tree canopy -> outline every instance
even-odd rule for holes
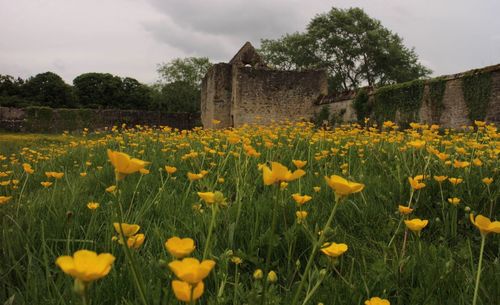
[[[166,63],[160,64],[157,70],[160,77],[160,81],[157,85],[153,87],[155,90],[153,103],[159,110],[171,112],[200,112],[201,84],[203,78],[212,64],[207,57],[190,57],[188,58],[176,58]]]
[[[200,86],[204,76],[212,65],[207,57],[190,57],[186,58],[176,58],[166,63],[160,64],[157,70],[158,73],[162,82],[167,83],[181,82],[195,86]]]
[[[364,85],[377,86],[407,81],[427,76],[432,72],[417,61],[418,57],[414,49],[405,46],[401,37],[386,28],[377,20],[370,17],[361,8],[340,9],[332,8],[329,12],[315,16],[309,23],[305,32],[301,33],[286,34],[278,39],[262,39],[261,44],[261,53],[272,66],[281,69],[326,69],[329,76],[331,88],[337,90],[346,90],[356,88]]]

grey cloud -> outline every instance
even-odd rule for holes
[[[194,54],[198,56],[207,56],[217,60],[228,60],[246,40],[258,46],[261,38],[276,38],[286,33],[303,30],[309,19],[318,11],[318,7],[329,7],[328,1],[323,1],[321,5],[317,4],[322,1],[310,1],[309,5],[303,1],[286,1],[282,0],[274,1],[266,1],[262,0],[248,1],[239,0],[229,1],[218,0],[212,1],[202,1],[188,0],[184,1],[166,0],[148,0],[155,9],[165,17],[162,21],[144,23],[144,28],[155,36],[159,41],[180,49],[189,54]],[[317,5],[310,5],[313,2]]]
[[[56,72],[68,82],[81,73],[93,71],[107,72],[123,76],[130,76],[144,82],[153,82],[156,78],[156,64],[168,61],[176,57],[193,56],[207,56],[214,61],[228,61],[245,41],[250,41],[257,47],[261,38],[277,38],[284,34],[304,30],[307,24],[315,14],[326,12],[333,6],[341,8],[361,7],[371,16],[380,20],[382,24],[402,36],[407,47],[414,47],[422,62],[432,68],[436,75],[454,73],[500,62],[500,17],[500,0],[421,0],[417,1],[389,0],[161,0],[0,0],[0,73],[26,77],[47,71]]]

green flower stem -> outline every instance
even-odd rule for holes
[[[127,217],[129,216],[132,209],[133,204],[137,193],[138,188],[141,182],[144,175],[141,174],[141,175],[135,187],[130,204],[126,214],[126,218]]]
[[[190,296],[190,300],[189,304],[192,305],[194,305],[195,304],[195,300],[193,298],[194,293],[195,285],[191,285]]]
[[[341,199],[341,197],[336,196],[335,204],[327,221],[323,229],[322,233],[316,243],[314,244],[302,277],[298,287],[296,291],[291,305],[296,305],[298,301],[299,296],[302,291],[305,284],[305,279],[309,271],[312,266],[315,256],[319,248],[323,243],[325,239],[326,231],[329,228]]]
[[[315,293],[316,291],[320,286],[324,279],[324,276],[321,276],[316,283],[312,288],[307,294],[302,304],[302,305],[306,305],[307,303]]]
[[[236,305],[239,303],[237,297],[237,290],[239,283],[239,275],[238,264],[236,264],[235,267],[235,281],[234,286],[233,303],[231,304]]]
[[[118,191],[118,198],[119,214],[120,226],[119,224],[120,231],[120,235],[122,246],[124,250],[126,257],[131,269],[135,284],[139,293],[140,298],[143,305],[148,305],[146,297],[145,291],[142,280],[139,277],[138,272],[127,244],[127,241],[125,240],[123,231],[122,224],[124,220],[124,216],[123,209],[121,201],[121,193],[118,187],[120,182],[116,178],[116,184]]]
[[[477,301],[479,286],[480,279],[482,268],[482,262],[484,249],[486,237],[486,234],[481,234],[482,238],[481,240],[480,253],[479,259],[477,272],[476,276],[476,280],[473,299],[472,305],[476,305]]]
[[[26,178],[21,189],[18,199],[17,203],[16,212],[16,218],[18,217],[20,205],[21,200],[27,183],[29,178],[29,174],[26,173]]]
[[[282,197],[280,194],[281,190],[279,185],[277,185],[277,197],[274,201],[272,215],[271,229],[270,240],[267,251],[264,272],[264,279],[266,279],[268,273],[269,273],[271,260],[272,250],[272,239],[274,238],[275,228],[276,230],[277,216],[277,211],[279,204],[279,202]],[[263,292],[261,300],[261,305],[264,305],[268,288],[268,281],[266,280],[264,282]]]
[[[203,260],[207,257],[210,246],[212,235],[216,220],[217,208],[217,204],[215,203],[213,204],[212,205],[212,215],[210,224],[206,241],[205,242],[205,246],[204,248],[202,260]]]

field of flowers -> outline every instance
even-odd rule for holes
[[[312,304],[421,305],[500,304],[500,227],[498,206],[500,137],[496,127],[482,122],[460,130],[448,130],[433,126],[414,124],[404,130],[390,121],[381,126],[346,125],[335,129],[317,129],[307,123],[284,123],[271,126],[248,126],[236,129],[179,131],[168,128],[129,127],[123,126],[97,132],[84,131],[77,136],[65,134],[50,142],[18,145],[0,142],[0,302],[7,304],[286,304],[299,305]]]

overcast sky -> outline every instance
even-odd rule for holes
[[[108,72],[116,75],[133,77],[142,82],[151,83],[157,79],[156,68],[158,63],[166,62],[176,57],[207,56],[214,62],[227,61],[248,40],[258,47],[261,38],[277,38],[286,33],[304,30],[307,24],[315,14],[326,12],[333,6],[342,8],[361,7],[371,16],[381,21],[383,25],[402,36],[406,46],[415,48],[423,64],[431,68],[435,75],[455,73],[488,65],[500,63],[500,0],[362,0],[356,1],[300,0],[64,0],[0,0],[0,74],[8,74],[25,78],[46,71],[51,71],[60,75],[69,83],[79,74],[87,72]]]

